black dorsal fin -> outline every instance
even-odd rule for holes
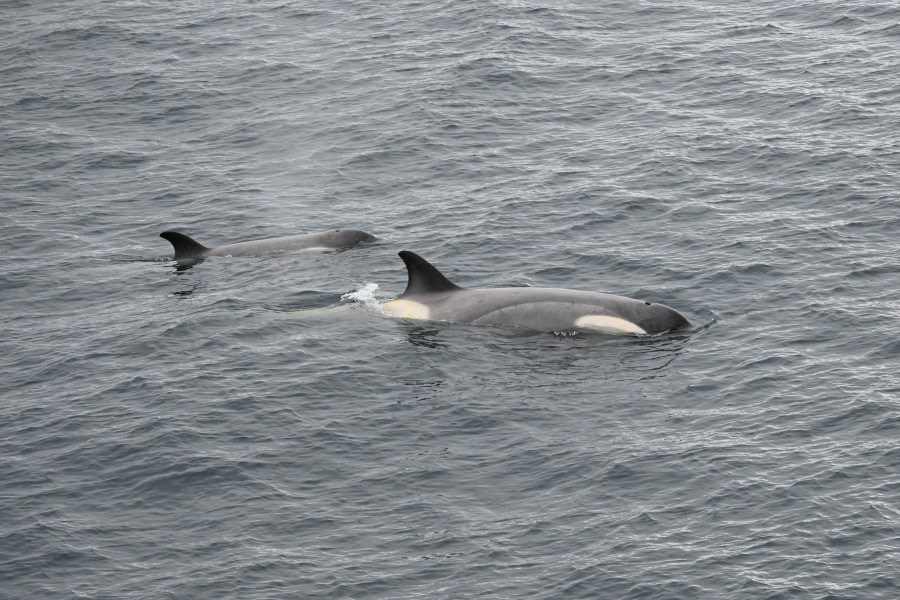
[[[451,282],[432,265],[420,256],[410,251],[400,251],[399,255],[406,265],[408,272],[408,283],[406,289],[400,298],[413,294],[453,291],[463,289]]]
[[[174,231],[165,231],[159,236],[169,241],[173,245],[175,252],[175,260],[195,259],[203,257],[210,249],[197,242],[188,236]]]

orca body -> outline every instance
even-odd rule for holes
[[[398,253],[405,263],[408,271],[408,286],[402,295],[381,305],[383,312],[395,317],[483,325],[506,326],[549,332],[598,331],[606,333],[641,335],[664,333],[689,326],[688,320],[677,311],[664,305],[610,294],[554,288],[512,288],[466,289],[453,284],[428,262],[412,252],[404,251]]]
[[[374,236],[359,230],[347,229],[240,242],[214,247],[206,247],[188,236],[174,231],[165,231],[159,235],[173,244],[176,261],[194,261],[211,256],[259,256],[284,252],[319,249],[337,249],[350,248],[363,243],[369,243],[377,240]]]

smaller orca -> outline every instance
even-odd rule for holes
[[[401,251],[399,255],[407,266],[409,284],[402,295],[381,305],[382,311],[389,315],[402,318],[486,325],[509,326],[548,332],[597,331],[608,333],[641,335],[662,333],[690,326],[688,320],[677,311],[665,305],[609,294],[565,289],[520,287],[514,288],[464,289],[452,283],[432,265],[413,252]]]
[[[363,231],[347,229],[239,242],[213,247],[206,247],[188,236],[174,231],[165,231],[159,235],[170,242],[175,249],[175,261],[187,261],[198,260],[210,256],[258,256],[282,252],[303,250],[351,248],[360,244],[374,242],[377,238]]]

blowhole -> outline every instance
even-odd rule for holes
[[[647,301],[645,301],[645,304],[649,306],[650,304],[651,306],[651,302]]]

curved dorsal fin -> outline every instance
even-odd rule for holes
[[[408,283],[406,289],[400,298],[413,294],[417,294],[458,290],[462,288],[452,283],[432,265],[420,256],[410,251],[400,251],[399,255],[406,265],[408,272]]]
[[[173,245],[175,252],[175,260],[193,259],[203,257],[209,249],[186,235],[173,231],[165,231],[159,236],[169,241]]]

